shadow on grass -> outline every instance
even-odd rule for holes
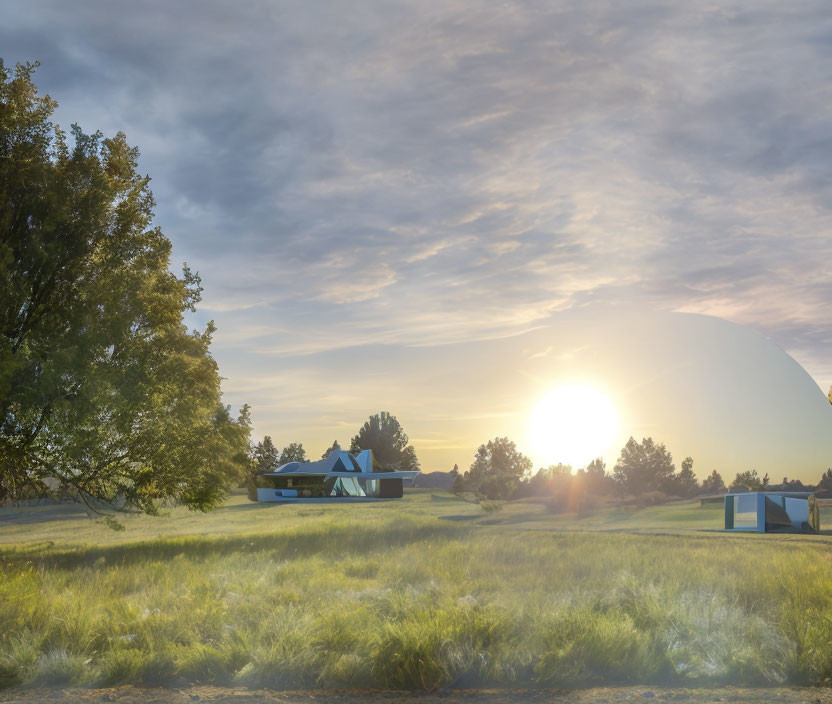
[[[242,504],[236,504],[228,506],[224,506],[215,510],[218,512],[237,512],[244,511],[267,510],[271,508],[284,507],[290,504],[287,502],[252,502]]]
[[[383,523],[374,526],[350,525],[347,529],[342,525],[323,525],[246,535],[224,536],[191,536],[164,538],[125,544],[85,546],[78,548],[56,549],[49,543],[16,547],[8,547],[0,551],[0,560],[9,566],[24,565],[64,569],[81,569],[97,566],[129,565],[170,560],[182,556],[191,559],[207,559],[218,555],[259,553],[266,559],[289,559],[320,553],[328,553],[337,548],[337,555],[364,554],[373,549],[398,548],[414,543],[432,540],[453,540],[464,536],[471,529],[466,526],[451,526],[437,522],[406,521]]]
[[[83,509],[76,505],[69,505],[71,506],[52,507],[36,511],[29,511],[25,512],[0,514],[0,526],[5,525],[21,525],[42,523],[56,521],[89,520],[90,516]]]

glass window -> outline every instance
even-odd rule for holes
[[[330,495],[335,497],[352,496],[366,496],[357,479],[350,477],[338,477],[334,484]]]
[[[792,528],[792,521],[788,512],[786,502],[788,500],[781,496],[765,496],[765,519],[766,531],[787,530]]]
[[[734,496],[734,528],[756,528],[757,524],[757,498],[756,494],[746,494]]]

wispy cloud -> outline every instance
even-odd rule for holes
[[[464,2],[370,2],[202,3],[188,10],[166,2],[115,4],[101,1],[75,6],[60,2],[11,3],[5,7],[0,39],[6,61],[41,59],[38,83],[62,103],[57,119],[108,132],[123,129],[143,151],[142,165],[154,178],[158,221],[174,242],[176,254],[202,273],[207,294],[201,317],[216,317],[218,357],[295,356],[373,344],[431,345],[509,335],[529,328],[559,310],[609,301],[717,315],[755,327],[796,356],[824,387],[832,382],[832,270],[832,7],[828,2],[780,3],[559,2],[540,5],[513,2],[479,8]]]

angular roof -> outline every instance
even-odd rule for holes
[[[313,462],[290,462],[279,467],[273,472],[265,473],[265,476],[288,475],[302,475],[359,476],[363,478],[374,479],[390,478],[413,479],[418,475],[419,471],[373,472],[373,458],[371,450],[363,450],[357,455],[341,450],[332,451],[325,459]]]

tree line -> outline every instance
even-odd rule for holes
[[[505,499],[534,496],[554,496],[577,501],[586,494],[627,496],[656,501],[671,498],[688,498],[700,495],[769,490],[778,491],[815,491],[832,496],[832,469],[825,471],[817,485],[805,485],[801,482],[784,477],[781,484],[772,484],[767,475],[760,477],[756,469],[739,472],[728,488],[718,470],[713,470],[700,484],[693,470],[693,458],[685,457],[677,471],[671,454],[664,445],[648,437],[639,442],[630,436],[611,472],[600,457],[583,468],[574,471],[570,465],[558,464],[543,468],[532,474],[533,462],[516,448],[515,443],[505,437],[499,437],[479,446],[469,470],[461,474],[456,464],[451,472],[454,493],[472,492],[488,499]]]
[[[395,471],[418,470],[420,465],[416,453],[398,419],[387,411],[382,411],[370,416],[351,440],[349,448],[350,453],[357,453],[363,450],[372,450],[373,456],[374,471]],[[290,443],[279,452],[271,437],[267,435],[252,447],[250,458],[250,472],[256,475],[272,472],[288,462],[309,462],[306,452],[301,443]],[[321,459],[325,459],[333,452],[342,448],[336,439],[322,454]]]

